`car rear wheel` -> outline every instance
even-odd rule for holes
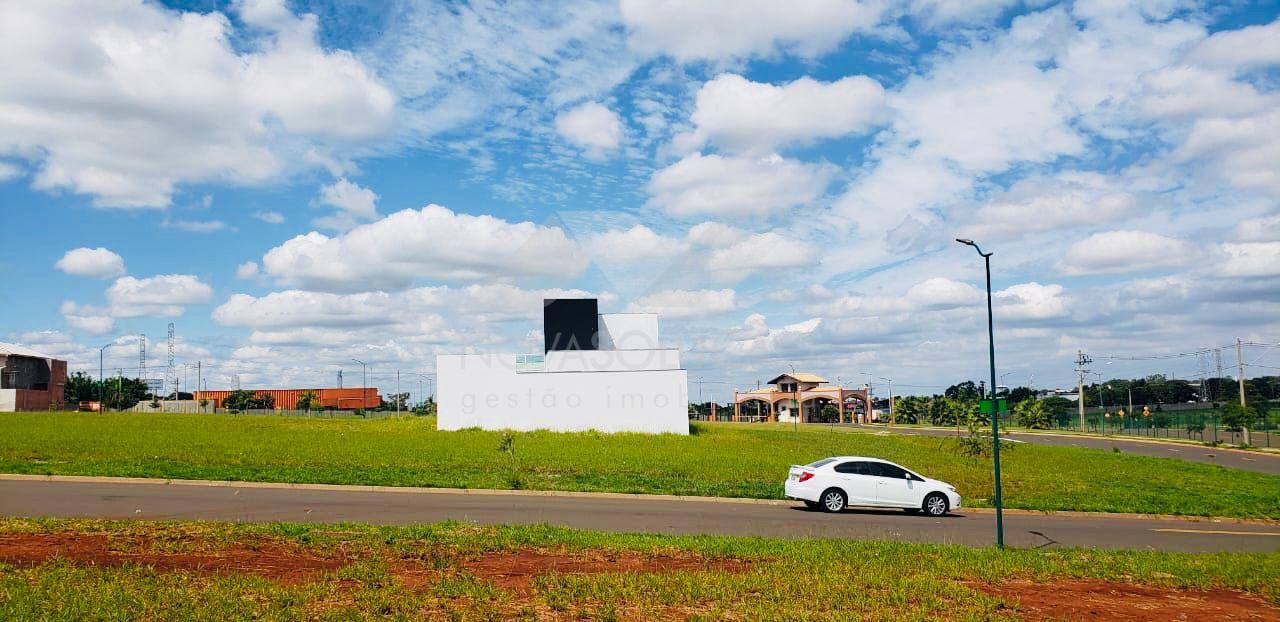
[[[831,513],[837,513],[842,511],[847,506],[847,499],[844,493],[840,490],[835,488],[825,490],[821,497],[821,505],[824,510]]]
[[[923,502],[923,511],[928,515],[937,517],[945,515],[949,509],[949,504],[945,496],[940,493],[932,493],[927,495]]]

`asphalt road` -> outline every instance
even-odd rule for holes
[[[467,492],[432,492],[421,489],[350,489],[335,487],[276,487],[232,484],[103,482],[0,479],[0,515],[31,517],[68,517],[213,520],[217,521],[406,524],[452,519],[483,524],[551,524],[590,530],[676,534],[746,535],[790,538],[827,537],[989,545],[994,539],[994,514],[964,510],[944,518],[917,517],[897,511],[849,511],[835,516],[780,502],[734,502],[624,496],[560,496]],[[1193,551],[1280,551],[1280,524],[1017,513],[1005,515],[1006,544],[1019,547],[1078,546]]]
[[[1271,474],[1280,476],[1280,454],[1217,448],[1187,444],[1151,442],[1101,437],[1094,437],[1015,432],[1002,434],[1002,438],[1045,445],[1074,446],[1110,450],[1115,447],[1126,453],[1179,459]],[[931,429],[896,427],[891,430],[881,428],[880,433],[910,434],[936,436],[967,435],[967,430]]]

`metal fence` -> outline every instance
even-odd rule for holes
[[[1123,417],[1115,413],[1085,413],[1086,432],[1120,436],[1180,439],[1214,443],[1219,442],[1237,444],[1243,442],[1243,432],[1223,425],[1216,410],[1190,410],[1153,412],[1146,416],[1129,414]],[[1252,445],[1259,447],[1280,447],[1280,411],[1271,410],[1263,420],[1257,423],[1250,431]],[[1056,415],[1053,420],[1053,429],[1064,431],[1081,431],[1078,413]],[[1006,422],[1002,416],[1002,425],[1018,428],[1015,421]]]

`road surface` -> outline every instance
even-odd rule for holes
[[[1173,458],[1271,474],[1280,476],[1280,454],[1226,449],[1183,443],[1167,443],[1104,437],[1093,437],[1035,433],[1001,433],[1002,438],[1037,444],[1084,447],[1109,450],[1114,446],[1124,452],[1149,456]],[[891,429],[878,428],[878,433],[892,433],[937,436],[967,435],[967,430],[961,429],[895,427]]]
[[[827,537],[989,545],[993,542],[994,516],[990,511],[962,510],[943,519],[909,515],[898,511],[851,511],[836,515],[811,511],[790,503],[763,501],[701,500],[619,495],[563,495],[345,487],[183,482],[120,482],[101,478],[94,481],[0,479],[0,516],[214,520],[218,521],[407,524],[451,519],[486,524],[550,524],[601,531],[787,537]],[[1019,547],[1078,546],[1186,551],[1280,551],[1280,524],[1252,522],[1006,513],[1006,544]]]

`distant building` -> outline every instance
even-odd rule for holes
[[[544,299],[543,329],[544,351],[539,353],[452,354],[436,356],[436,370],[438,385],[438,429],[453,430],[475,427],[486,429],[668,433],[689,434],[687,371],[680,366],[679,350],[658,345],[658,315],[650,313],[599,314],[596,299]]]
[[[306,391],[316,393],[317,400],[312,406],[312,410],[324,410],[329,409],[346,410],[373,409],[381,406],[382,400],[376,387],[362,388],[324,388],[302,389],[248,389],[255,394],[272,396],[275,410],[294,410],[299,400]],[[234,392],[230,390],[217,390],[213,391],[195,391],[192,397],[196,400],[209,400],[211,408],[222,408],[224,400]]]
[[[817,422],[823,408],[830,405],[838,409],[838,423],[855,422],[865,423],[870,421],[870,411],[867,389],[846,389],[840,386],[827,385],[827,379],[808,373],[781,374],[768,382],[771,387],[745,391],[734,391],[734,421],[750,420],[761,421],[790,421],[798,417],[801,423]]]
[[[67,363],[63,361],[14,344],[0,342],[0,412],[37,411],[63,408],[64,392],[67,376]]]

